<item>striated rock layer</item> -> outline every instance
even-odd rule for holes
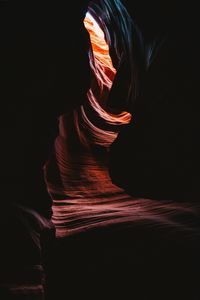
[[[136,199],[126,194],[123,190],[112,184],[108,171],[108,152],[110,146],[117,136],[120,129],[131,121],[131,115],[127,112],[122,112],[118,114],[114,114],[110,113],[106,105],[108,99],[109,91],[116,73],[109,55],[109,47],[105,40],[103,32],[90,14],[87,14],[84,23],[90,35],[92,50],[90,53],[90,64],[92,72],[92,78],[91,87],[88,93],[87,103],[67,115],[60,117],[60,133],[55,142],[55,158],[47,164],[47,175],[48,187],[53,199],[53,215],[52,220],[56,228],[57,237],[64,237],[97,228],[109,226],[116,224],[129,227],[142,222],[144,224],[160,228],[167,228],[171,231],[172,228],[187,232],[193,231],[198,235],[197,219],[195,218],[200,210],[199,204],[177,203],[169,201],[158,202],[153,200],[143,199]],[[188,218],[184,219],[184,214],[188,214]],[[55,169],[57,172],[57,177],[55,181]]]

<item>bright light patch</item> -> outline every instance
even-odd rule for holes
[[[129,123],[131,119],[131,114],[126,112],[122,112],[116,115],[109,113],[106,109],[106,104],[113,81],[116,74],[116,70],[113,66],[109,51],[109,47],[105,39],[104,33],[98,24],[91,15],[92,14],[87,13],[84,22],[86,28],[90,35],[90,39],[94,58],[90,60],[90,65],[97,83],[97,85],[92,85],[88,93],[88,100],[91,106],[96,112],[103,121],[107,124],[113,125],[117,125],[117,126]],[[105,131],[101,131],[101,136],[98,135],[97,139],[99,144],[109,146],[117,136],[115,130],[109,132],[104,130]],[[92,126],[93,135],[96,135]],[[90,124],[87,121],[86,124]],[[97,129],[96,132],[100,132]],[[110,138],[106,139],[106,136]],[[99,141],[102,140],[102,142]]]
[[[104,38],[104,32],[103,32],[98,24],[89,12],[87,12],[86,17],[84,22],[86,22],[86,20],[90,20],[90,22],[91,22],[94,29],[94,31],[98,37],[102,38],[103,40]]]
[[[97,60],[102,63],[102,67],[110,69],[112,71],[113,75],[117,72],[116,71],[113,66],[112,61],[109,54],[109,48],[105,40],[105,36],[104,33],[100,27],[94,19],[88,12],[85,19],[84,20],[84,24],[86,28],[90,35],[91,44],[94,57]]]

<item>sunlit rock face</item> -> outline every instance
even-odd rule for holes
[[[109,47],[105,40],[104,34],[92,16],[88,13],[85,18],[84,23],[90,35],[92,51],[89,53],[90,57],[90,65],[92,72],[91,88],[89,90],[87,96],[87,102],[78,109],[60,118],[60,133],[55,143],[56,162],[60,178],[55,185],[53,181],[48,184],[49,191],[52,195],[53,199],[53,215],[52,220],[56,227],[57,237],[63,237],[84,230],[88,228],[106,224],[113,222],[113,218],[119,218],[118,211],[120,208],[119,199],[124,201],[127,197],[119,188],[112,184],[110,177],[108,173],[107,163],[109,147],[116,137],[121,126],[130,122],[131,117],[130,113],[124,112],[114,115],[106,111],[106,103],[116,72],[109,54]]]
[[[140,218],[145,223],[152,223],[168,228],[172,222],[176,230],[180,224],[173,222],[173,218],[179,219],[184,214],[185,210],[192,213],[191,220],[194,216],[195,210],[200,211],[197,205],[193,211],[189,203],[179,204],[168,202],[171,197],[167,197],[167,202],[158,203],[157,201],[141,199],[137,200],[124,192],[123,190],[112,183],[108,169],[108,155],[111,145],[125,125],[130,123],[132,116],[122,109],[118,114],[112,114],[108,106],[111,88],[114,80],[116,85],[124,80],[120,71],[120,64],[124,45],[116,42],[116,37],[106,31],[110,24],[106,24],[106,18],[99,20],[94,6],[89,8],[89,12],[84,20],[84,24],[90,34],[91,48],[89,53],[91,73],[91,85],[87,95],[87,100],[83,105],[63,116],[59,120],[60,133],[55,142],[55,155],[46,166],[47,174],[48,189],[53,199],[53,215],[52,220],[55,225],[57,237],[64,237],[94,228],[115,224],[136,224]],[[141,136],[136,136],[134,145],[131,135],[127,135],[114,154],[110,156],[111,162],[113,158],[116,172],[113,177],[115,183],[124,188],[123,180],[130,180],[130,188],[138,187],[140,198],[145,191],[142,182],[138,183],[138,179],[142,172],[139,160],[130,151],[137,152],[140,147]],[[111,40],[116,43],[116,49],[114,65],[110,55],[113,51]],[[181,219],[183,228],[190,228],[190,224]],[[131,171],[135,179],[133,184],[127,170]],[[150,65],[151,59],[146,61],[146,68]],[[122,22],[125,29],[130,28],[127,24]],[[130,166],[131,157],[135,163]],[[191,227],[198,232],[198,228],[193,227],[195,221]],[[118,73],[120,81],[115,80]],[[119,174],[119,180],[116,179],[116,174]],[[118,172],[118,166],[123,170]],[[119,4],[119,0],[112,2]],[[143,146],[143,151],[148,149]],[[125,36],[129,37],[125,30]],[[133,132],[135,114],[133,120]],[[163,216],[159,216],[162,210]],[[116,99],[112,98],[113,104]],[[120,156],[120,151],[124,154]],[[155,78],[153,73],[152,80]],[[124,48],[127,49],[127,43]],[[127,188],[128,193],[131,190]]]

